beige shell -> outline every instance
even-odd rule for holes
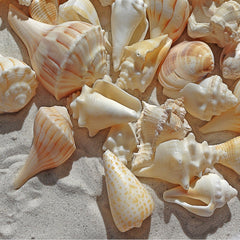
[[[191,183],[190,187],[187,191],[180,186],[166,191],[163,194],[163,198],[165,201],[175,203],[183,207],[189,211],[197,215],[205,217],[210,217],[214,212],[216,208],[221,208],[229,201],[238,194],[237,190],[229,185],[228,182],[216,174],[212,173],[203,176],[199,179],[197,179]]]
[[[145,38],[148,28],[148,22],[146,16],[146,10],[147,6],[143,0],[116,0],[112,5],[111,22],[112,40],[112,44],[113,48],[112,51],[112,55],[113,65],[114,71],[118,71],[120,66],[125,46],[131,45],[136,42],[141,41]]]
[[[146,2],[148,6],[147,9],[147,13],[149,21],[150,27],[150,38],[154,38],[159,36],[163,34],[168,34],[169,38],[175,41],[180,37],[186,26],[191,9],[188,0],[177,0],[173,1],[165,0],[147,0]]]
[[[100,21],[99,20],[98,15],[94,6],[91,2],[90,0],[69,0],[59,6],[59,16],[58,20],[60,24],[61,23],[68,21],[82,21],[90,23],[94,25],[100,25]]]
[[[103,155],[103,159],[105,172],[105,179],[106,183],[109,202],[110,207],[112,216],[115,224],[119,231],[125,232],[135,227],[140,227],[142,223],[146,218],[152,214],[154,206],[153,200],[151,196],[145,188],[140,182],[132,173],[111,151],[107,150]]]
[[[174,98],[179,97],[179,92],[187,83],[192,82],[196,82],[201,80],[209,73],[214,69],[214,57],[212,51],[209,46],[205,43],[200,41],[185,41],[178,44],[171,48],[166,58],[161,67],[159,72],[158,79],[160,83],[163,87],[163,93],[169,97]]]
[[[15,58],[11,57],[5,57],[0,55],[0,113],[9,112],[16,112],[20,110],[29,103],[29,102],[36,93],[36,89],[38,84],[35,73],[28,65],[21,61]]]
[[[60,99],[79,89],[85,84],[91,84],[96,80],[103,77],[107,71],[107,57],[103,32],[100,26],[96,26],[86,23],[78,21],[73,21],[64,23],[57,25],[50,25],[39,22],[25,16],[22,12],[12,5],[10,5],[9,10],[8,19],[11,26],[19,36],[27,47],[33,68],[38,78],[45,88],[59,100]]]
[[[57,23],[58,13],[59,0],[32,0],[32,1],[29,7],[29,13],[32,18],[38,21],[45,23],[51,24],[55,24]]]
[[[163,61],[167,55],[173,41],[166,35],[161,36],[153,39],[144,40],[136,43],[130,46],[125,47],[121,65],[120,68],[120,73],[119,77],[116,82],[118,86],[124,89],[130,89],[132,90],[137,89],[141,91],[139,92],[144,92],[151,82],[159,66]]]
[[[54,168],[64,163],[72,154],[76,149],[73,136],[72,125],[69,115],[66,108],[61,106],[54,106],[52,107],[40,107],[40,108],[36,115],[34,123],[34,134],[33,143],[29,154],[23,167],[18,174],[16,178],[14,183],[14,187],[17,188],[21,187],[26,181],[38,173],[44,170]]]
[[[236,96],[229,90],[227,85],[223,83],[220,76],[215,75],[204,79],[200,84],[191,83],[187,84],[180,92],[184,99],[184,104],[186,109],[189,113],[195,117],[200,119],[209,121],[214,115],[219,115],[229,109],[233,107],[237,104],[238,100]]]
[[[209,147],[206,141],[200,143],[196,142],[195,137],[193,133],[189,133],[187,137],[182,140],[170,140],[159,144],[156,148],[155,155],[153,160],[149,162],[147,166],[143,167],[133,170],[133,173],[138,176],[143,177],[158,178],[171,183],[181,185],[186,191],[189,187],[190,181],[196,176],[201,176],[205,169],[213,167],[214,163],[218,162],[220,158],[226,154],[224,151]]]
[[[19,4],[22,5],[29,6],[31,4],[32,0],[18,0]]]
[[[113,126],[119,124],[126,123],[137,120],[140,114],[141,108],[141,104],[139,100],[126,92],[115,85],[107,81],[101,80],[97,80],[94,85],[92,89],[87,86],[85,84],[80,95],[69,105],[72,109],[73,113],[73,118],[78,119],[78,123],[79,127],[87,127],[89,131],[89,136],[95,136],[99,130]]]
[[[104,6],[104,7],[112,5],[112,3],[116,0],[99,0],[102,6]]]
[[[188,35],[193,38],[197,38],[210,43],[216,43],[219,47],[223,47],[235,40],[239,38],[239,32],[240,10],[240,4],[236,1],[222,1],[209,1],[205,0],[203,1],[193,1],[193,11],[191,15],[188,20]]]

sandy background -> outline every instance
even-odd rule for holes
[[[39,84],[36,95],[24,109],[17,113],[0,115],[0,238],[52,239],[101,238],[142,238],[180,239],[195,238],[220,239],[240,239],[240,194],[222,208],[215,211],[214,215],[208,218],[200,217],[190,213],[176,205],[163,202],[162,193],[173,185],[159,180],[141,179],[151,194],[155,202],[155,209],[151,217],[144,221],[141,228],[122,233],[117,230],[112,219],[109,207],[104,176],[104,171],[102,163],[102,146],[109,129],[103,130],[93,138],[89,138],[87,129],[79,129],[73,121],[77,149],[67,162],[57,168],[43,172],[29,180],[22,188],[17,191],[13,189],[13,181],[18,170],[24,163],[31,146],[33,134],[33,121],[40,106],[66,105],[66,100],[57,101]],[[15,57],[29,64],[30,63],[26,49],[23,44],[10,28],[7,21],[8,3],[10,2],[18,6],[17,1],[7,1],[3,0],[0,4],[0,55]],[[232,133],[226,133],[210,134],[206,136],[199,134],[198,129],[202,122],[187,116],[198,141],[207,140],[210,144],[221,142],[237,135]],[[152,103],[158,104],[163,102],[165,98],[161,94],[161,87],[155,79],[142,98]],[[240,192],[240,176],[225,167],[217,166],[217,168],[229,182],[233,186]],[[109,6],[104,8],[95,0],[94,4],[100,17],[101,24],[106,31],[110,30],[109,20],[110,12]],[[218,71],[219,48],[213,47],[216,59],[216,67],[214,72]]]

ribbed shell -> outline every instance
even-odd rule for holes
[[[61,106],[54,106],[52,107],[41,107],[37,113],[34,122],[34,134],[33,143],[29,154],[23,167],[20,171],[14,183],[15,188],[19,188],[29,179],[33,176],[42,171],[48,169],[54,168],[64,163],[72,154],[76,149],[73,136],[72,125],[71,121],[66,108]]]

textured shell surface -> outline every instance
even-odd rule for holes
[[[147,0],[146,2],[148,6],[147,9],[147,13],[149,21],[150,27],[150,38],[154,38],[163,34],[167,34],[175,42],[180,36],[184,30],[187,24],[188,18],[190,14],[191,10],[188,0],[176,0],[172,1],[166,0]]]
[[[73,136],[72,125],[69,115],[66,108],[61,106],[55,106],[51,107],[41,107],[37,113],[34,122],[34,134],[33,143],[29,154],[23,167],[19,172],[16,178],[14,183],[14,187],[17,188],[21,187],[26,181],[41,171],[57,167],[66,161],[72,154],[76,149],[74,140]]]
[[[231,186],[229,184],[226,180],[213,173],[208,173],[210,174],[205,175],[200,178],[193,181],[187,191],[181,187],[176,187],[172,189],[165,191],[163,195],[163,199],[168,202],[172,202],[178,204],[193,213],[200,216],[207,217],[211,216],[214,212],[216,208],[220,208],[224,206],[224,205],[238,194],[237,190]]]
[[[237,104],[238,100],[236,96],[232,92],[224,82],[223,84],[221,77],[217,75],[212,76],[207,78],[198,84],[192,83],[187,84],[180,92],[184,98],[184,104],[186,109],[189,113],[195,117],[200,119],[209,121],[214,115],[219,115],[224,112],[233,107]]]
[[[220,158],[226,154],[224,151],[209,147],[208,143],[205,141],[201,143],[196,142],[195,137],[193,133],[189,133],[187,137],[182,140],[170,140],[159,144],[156,148],[154,159],[147,166],[133,170],[133,172],[135,175],[143,177],[158,178],[171,183],[181,185],[186,191],[189,187],[190,181],[196,176],[201,176],[203,171],[207,168],[213,167],[214,163],[218,162]]]
[[[29,7],[29,13],[32,18],[38,21],[45,23],[52,24],[56,24],[57,22],[58,14],[59,0],[32,0],[32,1]]]
[[[73,118],[78,119],[78,123],[79,127],[87,127],[89,131],[89,136],[93,136],[97,134],[99,130],[123,123],[126,123],[137,120],[140,114],[141,108],[141,102],[135,97],[134,97],[110,82],[103,80],[99,80],[94,83],[93,88],[90,88],[85,84],[80,95],[70,105],[73,112]]]
[[[171,48],[166,58],[161,66],[158,76],[158,80],[163,87],[163,94],[169,97],[174,98],[180,97],[179,92],[184,86],[190,82],[196,82],[201,80],[209,73],[214,69],[214,57],[211,48],[205,43],[201,41],[184,41]]]
[[[112,44],[113,48],[112,51],[112,55],[113,65],[114,71],[118,71],[120,66],[125,46],[131,45],[136,42],[141,41],[145,38],[148,28],[148,22],[146,16],[146,10],[147,6],[143,0],[116,0],[112,5],[111,23],[112,39]]]
[[[79,90],[85,83],[90,85],[98,79],[103,77],[107,71],[107,57],[103,32],[100,26],[96,26],[79,21],[73,21],[67,22],[57,25],[51,25],[39,22],[25,16],[22,12],[12,5],[10,5],[8,17],[10,25],[22,40],[27,47],[32,66],[38,78],[44,87],[59,100],[73,92]]]
[[[130,89],[132,90],[137,89],[141,92],[144,92],[151,82],[159,66],[164,60],[172,44],[172,40],[167,35],[163,35],[152,39],[144,40],[133,44],[133,45],[125,47],[121,65],[120,68],[120,73],[119,77],[116,82],[117,85],[124,89]]]
[[[138,142],[135,132],[135,128],[132,123],[125,123],[127,124],[123,124],[112,126],[105,141],[103,145],[103,151],[105,151],[108,149],[125,165],[127,165],[132,159],[133,152],[136,150]]]
[[[99,20],[98,15],[94,6],[91,2],[90,0],[68,0],[68,1],[64,3],[59,6],[59,17],[58,19],[59,23],[60,23],[68,21],[82,21],[90,23],[94,25],[100,25],[100,21]]]
[[[106,183],[109,202],[110,207],[112,216],[115,224],[119,231],[124,232],[129,230],[135,227],[140,227],[142,223],[146,218],[152,214],[154,206],[153,200],[150,194],[142,184],[132,173],[111,151],[107,150],[103,155],[103,160],[105,172],[105,179]]]
[[[29,103],[29,102],[36,93],[36,90],[38,83],[36,79],[36,75],[34,71],[28,65],[21,61],[15,58],[11,57],[5,57],[0,55],[0,113],[9,112],[16,112],[20,110]]]

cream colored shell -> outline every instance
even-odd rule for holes
[[[36,78],[35,72],[25,63],[15,58],[11,57],[5,57],[0,55],[0,113],[9,112],[16,112],[20,110],[27,105],[32,98],[36,93],[36,89],[38,84]]]

